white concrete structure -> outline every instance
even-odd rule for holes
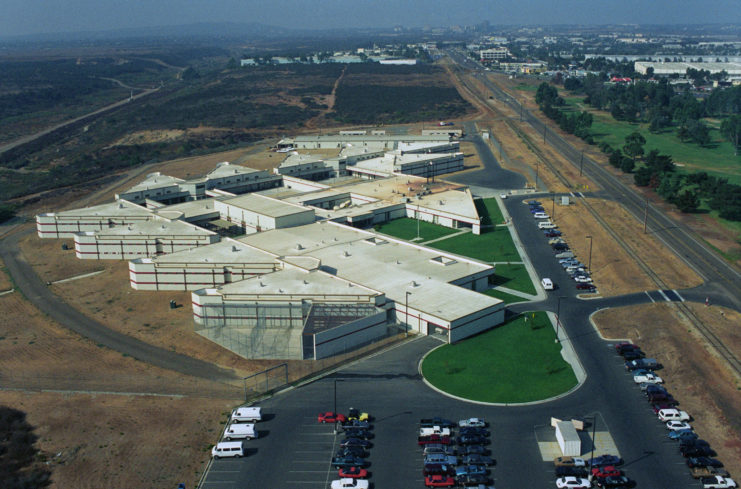
[[[248,233],[310,223],[315,220],[314,210],[309,208],[293,204],[259,194],[248,194],[214,202],[216,209],[225,221],[231,222],[241,227]]]
[[[638,73],[646,75],[648,68],[653,68],[654,75],[664,76],[671,75],[685,75],[689,68],[697,70],[705,70],[713,74],[719,73],[723,70],[732,76],[737,76],[741,75],[741,63],[692,62],[664,62],[634,61],[634,70]]]
[[[555,428],[555,435],[560,448],[564,456],[581,456],[581,441],[574,425],[571,421],[557,421]]]
[[[165,253],[171,253],[214,243],[219,241],[218,234],[179,220],[170,220],[162,218],[155,219],[93,231],[85,231],[74,235],[74,245],[77,258],[84,259],[114,259],[119,260],[153,256]]]
[[[330,178],[345,174],[346,159],[342,158],[334,158],[324,159],[311,155],[292,152],[274,170],[275,175],[284,175],[311,180],[321,180]]]
[[[285,148],[289,147],[297,149],[341,149],[346,145],[351,144],[356,147],[375,145],[379,143],[383,145],[385,150],[391,150],[396,149],[398,142],[421,142],[438,143],[449,142],[449,138],[442,136],[406,135],[341,135],[314,135],[298,136],[291,138],[285,138],[278,142],[278,148]]]
[[[494,47],[496,48],[485,49],[479,51],[479,59],[483,62],[497,61],[511,56],[508,48],[504,47]]]
[[[118,200],[113,202],[96,206],[54,213],[43,213],[36,216],[37,233],[40,238],[70,238],[79,232],[92,232],[118,225],[125,225],[154,219],[152,212],[143,207],[124,200]]]
[[[458,171],[463,169],[463,153],[403,153],[398,150],[385,153],[383,157],[373,158],[358,161],[352,166],[346,168],[349,175],[355,175],[365,178],[378,178],[387,177],[394,173],[419,176],[429,178],[434,176]]]

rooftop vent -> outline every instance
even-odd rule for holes
[[[297,243],[296,248],[298,250],[302,250],[305,248],[299,243]]]
[[[351,256],[349,252],[347,251],[343,251],[343,252],[342,256],[345,257],[349,257]]]
[[[237,252],[241,251],[237,246],[233,245],[232,248],[232,252]]]

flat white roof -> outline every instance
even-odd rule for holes
[[[250,295],[261,297],[272,295],[280,297],[285,295],[313,297],[324,296],[327,302],[332,302],[332,298],[326,296],[337,296],[340,301],[342,296],[364,296],[368,298],[383,295],[380,292],[329,274],[320,270],[308,271],[296,268],[288,268],[282,270],[218,287],[217,292],[224,296],[233,295],[237,296]]]
[[[399,142],[399,143],[396,149],[404,152],[425,150],[426,148],[431,150],[443,146],[447,146],[451,144],[459,145],[458,141],[451,142],[445,141],[443,142]]]
[[[229,163],[230,162],[222,162],[217,164],[216,168],[210,172],[205,176],[208,178],[219,178],[234,175],[250,174],[261,171],[257,170],[251,168]]]
[[[253,193],[249,193],[232,198],[224,199],[222,203],[245,209],[254,213],[274,218],[286,216],[303,212],[313,212],[313,210],[305,207],[262,195]]]
[[[322,163],[325,161],[323,159],[315,155],[307,154],[301,154],[297,152],[292,152],[280,163],[279,168],[284,168],[293,166],[297,166],[305,164],[318,163]]]
[[[371,135],[301,135],[291,138],[287,138],[283,141],[308,142],[335,141],[357,142],[392,141],[448,141],[449,137],[438,135]]]
[[[491,266],[461,257],[400,241],[346,226],[324,221],[307,225],[258,233],[238,240],[278,255],[304,255],[320,259],[323,268],[335,271],[337,276],[376,290],[382,290],[397,303],[405,301],[406,291],[412,292],[408,302],[416,308],[447,321],[452,321],[503,301],[447,283],[481,272],[492,270]]]
[[[148,216],[152,216],[152,212],[144,207],[122,199],[116,201],[100,205],[52,213],[40,214],[42,216],[73,217],[90,217],[94,216],[103,217]]]
[[[155,217],[153,220],[143,221],[125,225],[121,225],[92,232],[82,233],[99,236],[152,236],[191,235],[195,236],[214,235],[215,233],[191,224],[178,220],[170,220],[159,217]]]
[[[189,201],[162,207],[152,210],[152,212],[165,218],[172,219],[175,213],[180,214],[180,217],[187,219],[216,212],[214,204],[216,200],[223,200],[223,198],[210,198],[194,201]]]
[[[159,264],[209,264],[213,265],[230,264],[273,264],[277,261],[274,255],[251,247],[231,238],[227,238],[219,242],[213,244],[149,258],[138,259],[143,262],[147,261]]]
[[[164,187],[172,185],[177,185],[185,182],[185,180],[155,172],[147,175],[146,179],[128,189],[124,193],[146,190],[153,188]]]

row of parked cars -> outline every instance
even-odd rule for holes
[[[557,488],[584,489],[594,487],[607,488],[630,487],[635,484],[618,467],[623,464],[623,460],[617,456],[608,454],[605,454],[588,459],[579,457],[564,456],[554,459],[556,482]]]
[[[488,448],[490,435],[486,421],[480,418],[469,418],[455,422],[439,417],[420,419],[417,442],[423,451],[423,474],[426,487],[446,487],[459,486],[480,489],[494,489],[488,485],[490,481],[490,468],[494,463]]]
[[[370,473],[368,469],[369,463],[367,459],[372,443],[373,434],[370,415],[355,408],[350,408],[347,415],[340,413],[328,412],[320,413],[317,418],[318,423],[333,423],[344,437],[339,444],[339,448],[332,458],[332,464],[338,471],[338,479],[333,480],[330,484],[330,489],[368,489]]]
[[[534,218],[540,221],[538,225],[542,230],[557,259],[567,273],[576,283],[576,288],[590,292],[594,292],[595,288],[592,282],[592,279],[586,266],[577,259],[555,224],[549,221],[549,217],[539,201],[531,200],[527,203]],[[554,290],[553,282],[549,278],[545,278],[541,281],[545,290]],[[546,223],[545,227],[540,225]]]
[[[616,352],[624,358],[626,370],[630,371],[634,381],[644,393],[659,421],[664,423],[669,432],[669,438],[679,442],[679,451],[684,457],[693,477],[700,479],[705,489],[724,489],[737,487],[719,460],[713,458],[716,454],[707,441],[700,439],[691,426],[692,417],[685,411],[677,409],[678,402],[667,390],[663,385],[663,379],[656,374],[656,370],[661,369],[661,365],[656,359],[648,358],[638,345],[627,342],[615,344]]]
[[[243,441],[258,438],[258,432],[255,428],[255,423],[262,420],[262,413],[260,407],[248,407],[244,406],[233,410],[230,416],[229,421],[222,435],[222,441],[216,444],[212,449],[212,454],[213,458],[218,459],[224,457],[241,457],[245,456],[246,452]]]

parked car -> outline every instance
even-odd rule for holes
[[[456,426],[454,422],[450,420],[444,418],[438,417],[434,417],[430,418],[424,418],[420,420],[419,425],[421,427],[426,427],[437,426],[449,428],[452,428]]]
[[[536,219],[549,219],[550,217],[546,212],[540,211],[538,211],[533,213],[533,217]]]
[[[434,475],[439,475],[452,476],[456,475],[456,471],[454,466],[442,464],[425,464],[423,468],[423,476]]]
[[[462,428],[467,427],[483,428],[487,426],[486,420],[481,418],[474,417],[466,419],[458,421],[458,426]]]
[[[656,359],[650,358],[643,358],[629,361],[624,364],[627,370],[645,369],[649,370],[653,370],[658,369],[659,365]]]
[[[358,446],[366,448],[370,448],[373,444],[368,440],[358,438],[354,438],[350,437],[346,438],[340,442],[340,446],[344,447],[347,446]]]
[[[591,473],[593,477],[602,478],[622,475],[621,471],[617,469],[612,465],[607,465],[609,466],[595,467],[591,469]]]
[[[648,401],[651,403],[655,403],[659,402],[672,405],[676,405],[679,403],[672,396],[667,393],[655,392],[657,393],[651,393],[647,394]]]
[[[619,466],[623,464],[623,460],[619,457],[614,455],[607,454],[603,454],[587,461],[590,466],[593,467],[608,466],[610,465],[615,466]]]
[[[451,487],[456,485],[456,481],[453,477],[442,475],[431,475],[425,477],[425,487]]]
[[[583,467],[561,466],[556,466],[555,469],[555,475],[558,477],[567,476],[584,477],[588,477],[588,471]]]
[[[446,436],[450,436],[451,432],[450,428],[445,428],[437,426],[432,427],[423,427],[419,428],[419,436],[425,436],[434,434]]]
[[[557,259],[558,258],[568,258],[573,257],[575,256],[573,252],[569,251],[564,251],[566,252],[562,252],[555,255]]]
[[[685,461],[689,468],[696,467],[723,467],[723,463],[716,459],[702,456],[703,457],[690,457]]]
[[[565,251],[570,249],[567,243],[556,243],[551,245],[553,251],[556,252],[560,252]]]
[[[478,427],[464,427],[459,429],[459,435],[477,435],[481,436],[486,437],[490,436],[490,432],[484,428]]]
[[[461,463],[465,465],[485,465],[490,466],[494,464],[494,460],[490,457],[480,454],[470,454],[462,457]]]
[[[561,243],[566,243],[566,241],[561,237],[553,237],[548,240],[548,244],[551,245]]]
[[[567,476],[556,479],[556,484],[558,488],[567,488],[572,489],[577,488],[591,488],[591,483],[588,479],[584,478],[580,478],[572,476]]]
[[[351,438],[358,438],[367,440],[373,438],[372,432],[366,429],[361,428],[357,427],[343,427],[343,431],[346,437]]]
[[[594,481],[598,487],[603,487],[607,488],[612,487],[625,487],[631,485],[632,481],[622,474],[618,476],[613,476],[602,478],[598,478]]]
[[[708,456],[712,457],[717,455],[713,449],[708,446],[680,446],[680,453],[685,457],[693,457]]]
[[[418,444],[423,445],[431,443],[438,444],[449,445],[451,441],[449,436],[436,435],[430,435],[426,436],[418,436]]]
[[[470,475],[487,475],[487,468],[483,465],[461,465],[456,467],[456,478],[458,479],[463,478]]]
[[[543,232],[546,237],[554,237],[561,236],[562,234],[562,232],[556,229],[551,229],[543,231]]]
[[[336,453],[336,457],[342,457],[350,455],[357,457],[364,458],[368,455],[364,448],[359,446],[347,446],[345,447],[341,447]]]
[[[489,479],[488,475],[484,474],[468,474],[470,475],[463,476],[457,479],[457,483],[462,486],[467,487],[479,487],[488,483]]]
[[[369,481],[365,479],[345,478],[337,480],[333,480],[330,485],[330,489],[368,489],[369,485]]]
[[[372,427],[371,426],[368,421],[360,421],[359,419],[355,419],[349,420],[349,419],[341,423],[343,427],[343,428],[348,427],[354,427],[366,429],[370,429]]]
[[[672,420],[684,421],[688,421],[692,418],[686,411],[682,411],[672,408],[667,409],[661,409],[657,414],[660,421],[664,422]]]
[[[456,441],[458,445],[483,445],[487,444],[488,440],[484,437],[479,435],[462,435],[457,437]]]
[[[356,466],[357,467],[363,467],[367,466],[367,461],[362,458],[349,455],[347,456],[337,457],[333,457],[332,464],[335,468]]]
[[[684,447],[688,447],[703,446],[709,447],[710,445],[707,441],[697,438],[693,438],[695,439],[690,439],[680,440],[679,444],[680,448]]]
[[[576,285],[576,289],[581,290],[587,290],[591,291],[595,290],[595,286],[591,283],[581,283],[577,282]]]
[[[489,453],[488,449],[481,445],[467,445],[462,447],[461,448],[461,454],[463,455],[478,454],[485,455]]]
[[[736,483],[732,479],[717,475],[709,477],[705,477],[701,479],[702,484],[704,489],[720,489],[733,488],[737,487]]]
[[[645,372],[647,373],[634,374],[633,378],[634,382],[638,384],[643,383],[649,383],[658,384],[663,383],[663,379],[660,377],[650,372]]]
[[[591,277],[584,275],[578,275],[573,277],[576,282],[579,283],[591,283],[592,281]]]
[[[674,421],[670,421],[666,422],[666,428],[670,430],[675,430],[692,429],[691,425],[685,421],[681,421],[673,420]]]
[[[699,436],[692,430],[677,430],[675,431],[671,431],[668,435],[670,439],[679,440],[681,441],[684,440],[696,439]]]
[[[637,345],[629,342],[620,342],[614,345],[614,346],[616,350],[619,354],[621,354],[625,351],[639,349],[641,348]]]
[[[623,357],[626,361],[631,360],[640,359],[645,357],[645,353],[640,350],[631,350],[624,352],[622,355]]]
[[[554,290],[554,285],[551,279],[549,278],[543,278],[541,281],[544,290]]]
[[[647,397],[652,394],[660,393],[667,394],[668,394],[668,392],[665,387],[658,385],[653,384],[655,385],[648,386],[644,389]]]
[[[432,454],[425,454],[423,461],[424,465],[438,464],[454,466],[458,464],[457,456],[444,454],[437,453]]]
[[[339,469],[338,474],[340,478],[367,478],[368,474],[367,470],[363,468],[354,466],[348,467],[343,467]]]
[[[700,478],[712,476],[716,475],[724,477],[729,477],[730,475],[725,469],[714,467],[695,467],[690,469],[690,472],[693,478]]]
[[[348,412],[347,419],[349,420],[370,421],[370,415],[365,412],[361,412],[357,409],[351,407]]]
[[[346,421],[347,419],[343,414],[331,412],[325,412],[318,415],[317,419],[319,423],[335,423],[339,422],[341,423]]]
[[[542,205],[541,202],[540,202],[536,200],[529,200],[531,201],[526,201],[527,204],[531,206],[536,205]]]
[[[554,459],[555,466],[587,467],[587,462],[585,459],[578,457],[566,456],[562,456]]]
[[[426,444],[424,446],[423,455],[433,454],[454,455],[456,454],[456,449],[450,445],[436,444]]]

